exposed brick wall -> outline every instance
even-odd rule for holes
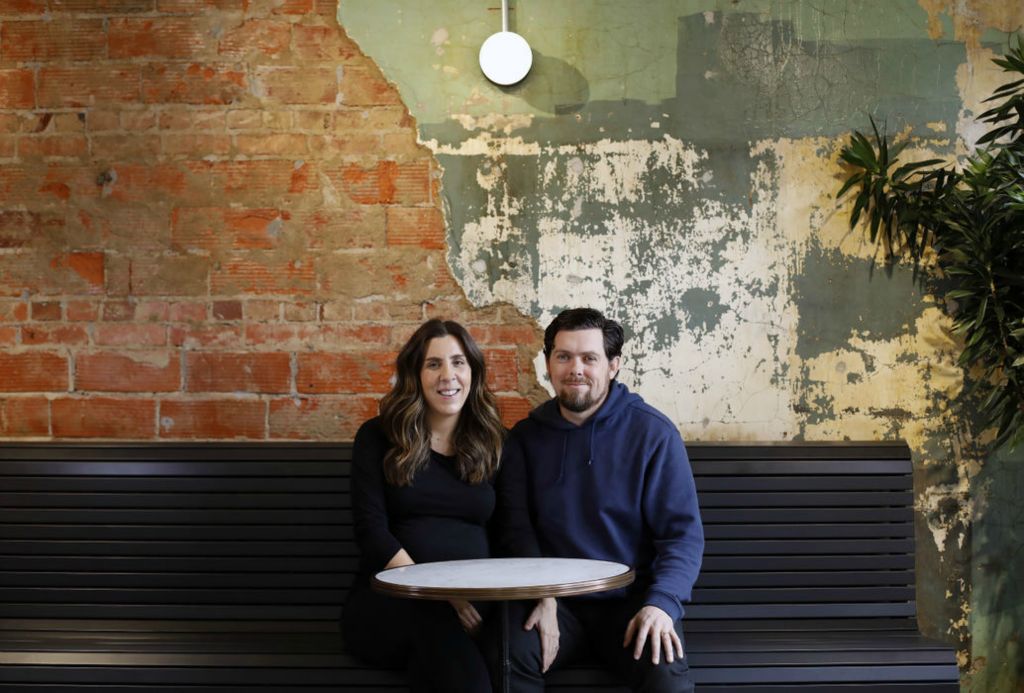
[[[0,0],[0,438],[218,439],[349,439],[387,389],[395,351],[424,317],[453,317],[471,326],[484,347],[508,423],[524,415],[533,382],[524,373],[541,337],[536,327],[509,307],[470,308],[447,270],[436,161],[416,143],[415,126],[397,93],[336,24],[336,3],[322,0]]]

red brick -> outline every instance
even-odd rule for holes
[[[341,393],[386,393],[390,388],[390,382],[394,369],[394,355],[380,352],[370,353],[302,353],[298,355],[297,392],[308,394]]]
[[[300,302],[298,303],[284,303],[284,320],[291,322],[307,322],[316,321],[319,316],[319,303]]]
[[[110,59],[150,57],[175,59],[193,58],[202,54],[207,43],[208,28],[190,17],[149,17],[145,18],[113,18],[109,20],[108,38]]]
[[[87,113],[87,129],[91,132],[97,132],[117,130],[122,128],[119,111],[92,109]]]
[[[357,326],[318,324],[250,324],[245,326],[245,337],[247,344],[255,346],[271,345],[292,350],[314,349],[320,351],[336,350],[340,347],[387,347],[391,342],[391,328],[383,325],[361,325]]]
[[[230,111],[226,113],[223,109],[209,110],[202,110],[191,109],[187,110],[170,110],[161,112],[159,116],[159,127],[164,130],[184,130],[217,131],[224,130],[227,118],[238,111]]]
[[[102,314],[103,321],[114,321],[125,322],[133,319],[135,314],[135,305],[132,301],[126,300],[109,300],[103,303]]]
[[[113,200],[121,202],[144,202],[150,205],[155,199],[183,197],[192,192],[188,187],[186,172],[176,164],[130,163],[117,165],[113,170],[117,178],[106,186],[106,196]],[[97,188],[94,172],[92,184],[93,189]]]
[[[19,139],[18,145],[19,155],[24,158],[51,157],[82,157],[88,153],[88,143],[84,135],[56,135],[43,137],[23,137]]]
[[[278,439],[352,440],[361,424],[378,413],[379,403],[373,397],[356,397],[328,398],[289,398],[275,399],[270,402],[269,423],[269,437]]]
[[[232,392],[285,393],[291,391],[291,356],[286,353],[246,353],[195,352],[187,354],[186,377],[185,389],[190,392]]]
[[[137,322],[160,322],[167,321],[169,317],[169,304],[165,301],[143,301],[136,304],[134,317]]]
[[[273,10],[273,14],[284,14],[301,15],[312,14],[314,5],[313,0],[282,0],[284,2],[276,3]]]
[[[245,101],[248,93],[247,77],[242,66],[231,64],[205,64],[193,63],[188,65],[170,64],[146,64],[142,70],[142,93],[145,103],[178,103],[227,105]]]
[[[308,258],[292,260],[279,260],[259,251],[241,255],[237,255],[224,261],[219,268],[211,271],[211,292],[220,295],[241,293],[252,294],[311,294],[316,288],[316,276],[312,260]]]
[[[165,155],[178,157],[185,156],[201,159],[210,156],[225,156],[231,153],[231,139],[228,135],[200,134],[187,133],[189,134],[171,134],[162,136],[162,150]]]
[[[62,307],[60,302],[33,302],[31,305],[31,316],[32,320],[41,321],[54,321],[61,320],[62,316]]]
[[[187,349],[218,347],[236,347],[242,343],[242,330],[239,326],[223,325],[212,325],[208,326],[198,325],[187,327],[171,326],[170,335],[170,341],[173,346],[183,347]]]
[[[124,111],[120,113],[120,122],[121,128],[130,132],[136,132],[154,129],[157,123],[158,114],[149,109],[138,111]]]
[[[262,116],[261,111],[253,109],[239,109],[229,111],[227,115],[227,127],[232,130],[247,129],[256,129],[262,127]]]
[[[166,13],[194,13],[206,9],[213,9],[227,11],[245,11],[249,6],[252,0],[158,0],[158,11]]]
[[[152,400],[135,399],[95,398],[64,398],[54,400],[51,405],[53,435],[58,438],[146,439],[154,437],[156,405]]]
[[[205,320],[207,315],[206,304],[195,302],[175,302],[170,305],[169,315],[169,319],[174,322],[201,322]]]
[[[0,301],[0,321],[5,322],[22,322],[27,320],[29,316],[29,304],[22,301]]]
[[[141,12],[152,12],[155,7],[155,0],[51,0],[50,9],[54,11],[65,11],[79,13],[87,13],[108,14],[114,12],[119,14]]]
[[[46,10],[46,0],[0,0],[0,15],[35,14],[43,14]]]
[[[35,83],[32,70],[24,69],[0,69],[0,108],[21,109],[28,109],[35,107],[34,88]]]
[[[45,62],[63,60],[98,60],[105,57],[105,34],[102,19],[67,19],[61,18],[50,21],[5,21],[0,30],[0,55],[7,61],[36,61]]]
[[[0,158],[13,158],[16,154],[16,146],[17,138],[10,136],[0,136]]]
[[[543,332],[539,327],[526,325],[476,325],[466,326],[473,337],[479,344],[499,345],[520,345],[541,347],[543,342]],[[430,314],[428,309],[428,317],[436,317]]]
[[[40,437],[49,435],[49,403],[47,399],[38,397],[20,397],[16,398],[0,399],[0,437],[14,438],[19,437]]]
[[[121,133],[109,135],[95,135],[91,138],[93,159],[124,161],[138,160],[149,161],[154,160],[161,150],[161,138],[154,134],[132,134]]]
[[[403,163],[391,161],[382,161],[372,168],[363,168],[357,165],[349,165],[339,169],[329,169],[325,172],[337,186],[345,190],[354,201],[363,204],[422,204],[430,201],[430,177],[428,161]]]
[[[335,26],[322,26],[299,24],[295,24],[293,28],[293,51],[295,58],[304,62],[328,62],[347,61],[359,57],[361,53],[356,45]]]
[[[207,182],[210,190],[217,191],[216,202],[211,195],[210,204],[223,204],[235,201],[265,203],[268,199],[275,200],[290,194],[302,194],[319,187],[316,170],[312,164],[287,160],[249,160],[251,161],[189,162],[185,164],[192,172],[194,176]]]
[[[106,104],[120,104],[138,102],[140,97],[140,69],[134,66],[115,67],[98,64],[94,66],[66,67],[42,67],[39,72],[39,101],[41,107],[79,107]]]
[[[239,26],[225,32],[219,40],[219,53],[224,56],[241,59],[260,56],[277,57],[287,52],[291,39],[292,26],[290,22],[260,19],[249,19]]]
[[[75,367],[75,390],[82,391],[123,392],[160,392],[177,391],[181,384],[180,359],[176,352],[137,352],[103,352],[77,355]]]
[[[234,139],[236,149],[239,154],[250,156],[277,156],[301,158],[309,155],[309,148],[306,135],[294,133],[280,133],[282,134],[246,135],[236,135]]]
[[[171,243],[173,248],[180,251],[200,249],[209,250],[226,249],[239,250],[270,249],[276,246],[284,224],[281,211],[274,209],[189,208],[180,208],[171,212]]]
[[[304,231],[306,247],[319,250],[332,250],[352,248],[373,248],[385,245],[385,208],[377,205],[347,207],[342,209],[319,209],[292,213],[293,219],[291,224]]]
[[[212,305],[212,313],[214,318],[218,320],[236,321],[242,319],[242,305],[241,301],[232,300],[228,301],[215,301]]]
[[[131,260],[131,291],[134,295],[149,296],[201,296],[207,294],[207,283],[211,262],[210,258],[191,254],[180,254],[137,258]]]
[[[380,134],[372,132],[351,132],[341,136],[330,136],[310,137],[310,147],[320,158],[331,159],[363,159],[377,156],[382,150],[382,138]]]
[[[432,207],[388,207],[386,214],[387,244],[392,246],[413,245],[425,248],[444,249],[446,245],[444,220],[439,209]]]
[[[74,322],[89,322],[98,320],[99,316],[99,304],[87,301],[68,301],[66,307],[66,320]]]
[[[167,344],[167,330],[164,326],[147,324],[143,325],[127,324],[101,324],[94,327],[94,341],[97,345],[108,346],[143,347],[152,346],[163,346]]]
[[[65,224],[64,215],[47,212],[20,211],[0,211],[0,248],[15,248],[28,246],[42,238],[53,237],[63,233]]]
[[[0,346],[9,347],[14,346],[17,344],[20,331],[18,327],[10,326],[0,326]]]
[[[267,406],[261,400],[234,399],[191,401],[162,401],[160,405],[160,437],[165,438],[202,439],[226,439],[230,438],[263,439],[265,435]]]
[[[44,326],[32,325],[22,327],[21,339],[22,345],[84,345],[88,343],[89,338],[85,328],[75,325],[50,325]]]
[[[48,392],[68,391],[68,363],[66,358],[57,354],[41,352],[12,353],[0,353],[0,392]]]
[[[85,289],[91,293],[98,293],[102,291],[104,286],[104,278],[105,256],[103,252],[72,252],[58,257],[51,261],[50,267],[60,272],[69,271],[85,282]]]
[[[281,316],[281,306],[279,302],[270,300],[250,300],[245,302],[244,307],[244,315],[246,320],[250,322],[263,322],[280,320]]]
[[[502,392],[518,391],[518,358],[515,350],[511,348],[503,349],[483,349],[488,369],[488,376],[487,381],[489,386],[493,391]]]
[[[520,396],[514,396],[502,395],[497,397],[497,402],[498,408],[502,421],[506,428],[510,428],[519,421],[525,418],[533,407],[528,400]]]
[[[364,61],[351,63],[344,66],[342,70],[342,78],[340,87],[341,95],[341,103],[347,106],[363,106],[396,105],[401,103],[397,89],[387,82],[376,65],[367,59]]]
[[[256,79],[259,86],[259,91],[268,101],[286,104],[335,104],[338,92],[338,81],[336,68],[330,67],[290,67],[256,67]]]

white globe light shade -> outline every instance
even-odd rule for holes
[[[480,48],[479,60],[482,71],[490,81],[503,86],[512,85],[522,80],[528,73],[532,65],[532,51],[526,40],[516,32],[501,31],[489,36]]]

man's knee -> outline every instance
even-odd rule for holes
[[[690,674],[687,660],[683,658],[670,663],[664,662],[654,666],[648,658],[645,664],[638,663],[633,672],[630,683],[632,689],[638,693],[688,693],[693,691],[693,683]]]

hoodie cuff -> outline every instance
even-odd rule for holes
[[[684,611],[679,601],[670,595],[660,591],[654,590],[649,590],[646,596],[644,604],[657,607],[668,614],[674,621],[680,619],[683,615]]]

